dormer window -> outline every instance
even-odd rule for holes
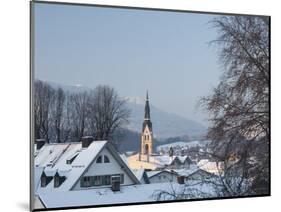
[[[55,189],[57,186],[58,188],[60,184],[59,180],[59,176],[55,176],[54,179],[54,185]]]
[[[60,186],[64,181],[66,178],[65,176],[61,176],[57,173],[59,172],[57,172],[54,177],[54,187],[56,188]]]
[[[43,172],[41,176],[41,187],[45,187],[49,184],[53,177],[51,176],[46,176],[45,172]]]
[[[42,176],[41,179],[41,187],[46,187],[47,183],[47,181],[46,176]]]
[[[66,164],[72,164],[72,163],[78,155],[78,153],[75,154],[67,159],[66,162]]]
[[[110,163],[110,161],[108,157],[109,156],[104,155],[104,163]]]

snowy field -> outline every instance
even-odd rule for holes
[[[203,147],[209,144],[210,142],[209,140],[205,140],[203,141],[192,141],[188,142],[180,141],[168,144],[164,144],[164,145],[157,146],[157,151],[164,150],[166,150],[170,148],[170,147],[177,148],[188,148],[197,147],[195,146]]]

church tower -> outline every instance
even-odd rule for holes
[[[149,157],[153,152],[153,138],[152,123],[150,119],[150,109],[149,102],[148,91],[146,95],[146,96],[144,120],[143,123],[141,137],[141,147],[140,156],[139,160],[149,162]]]

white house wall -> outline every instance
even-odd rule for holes
[[[176,182],[176,179],[177,181],[176,175],[171,174],[166,172],[162,172],[164,173],[160,173],[149,178],[150,183],[159,183],[172,182]]]
[[[76,184],[73,189],[73,190],[86,189],[80,187],[80,179],[84,176],[92,176],[105,175],[124,174],[124,184],[120,184],[123,185],[129,185],[134,184],[134,183],[125,171],[121,169],[121,164],[118,163],[109,151],[105,148],[99,153],[95,160],[90,166],[88,169],[82,176]],[[96,159],[101,155],[105,155],[109,158],[110,162],[111,163],[96,163]],[[89,187],[87,188],[104,187],[110,187],[111,185],[107,186],[97,186]]]

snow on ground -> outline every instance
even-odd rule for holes
[[[216,163],[218,162],[210,162],[210,161],[206,159],[204,159],[200,160],[197,164],[197,166],[201,169],[214,174],[218,174],[222,169],[222,162]]]
[[[97,205],[116,204],[129,203],[146,202],[150,202],[157,201],[157,194],[162,191],[175,192],[181,194],[188,190],[185,184],[171,183],[162,183],[160,184],[144,184],[138,185],[122,186],[120,192],[113,192],[110,188],[82,190],[78,191],[52,192],[41,193],[40,198],[41,200],[47,208],[68,207]],[[215,189],[210,185],[195,182],[188,187],[192,189],[197,189],[204,193],[208,193],[208,197],[216,197]],[[159,199],[162,200],[173,200],[167,196],[165,199]],[[197,195],[196,199],[201,199],[200,195]],[[191,199],[187,197],[186,199]]]
[[[160,151],[162,149],[169,149],[171,147],[175,148],[176,147],[190,148],[198,146],[202,147],[207,145],[210,141],[206,140],[202,141],[193,141],[187,142],[181,141],[175,142],[168,144],[161,145],[156,147],[157,151]]]

